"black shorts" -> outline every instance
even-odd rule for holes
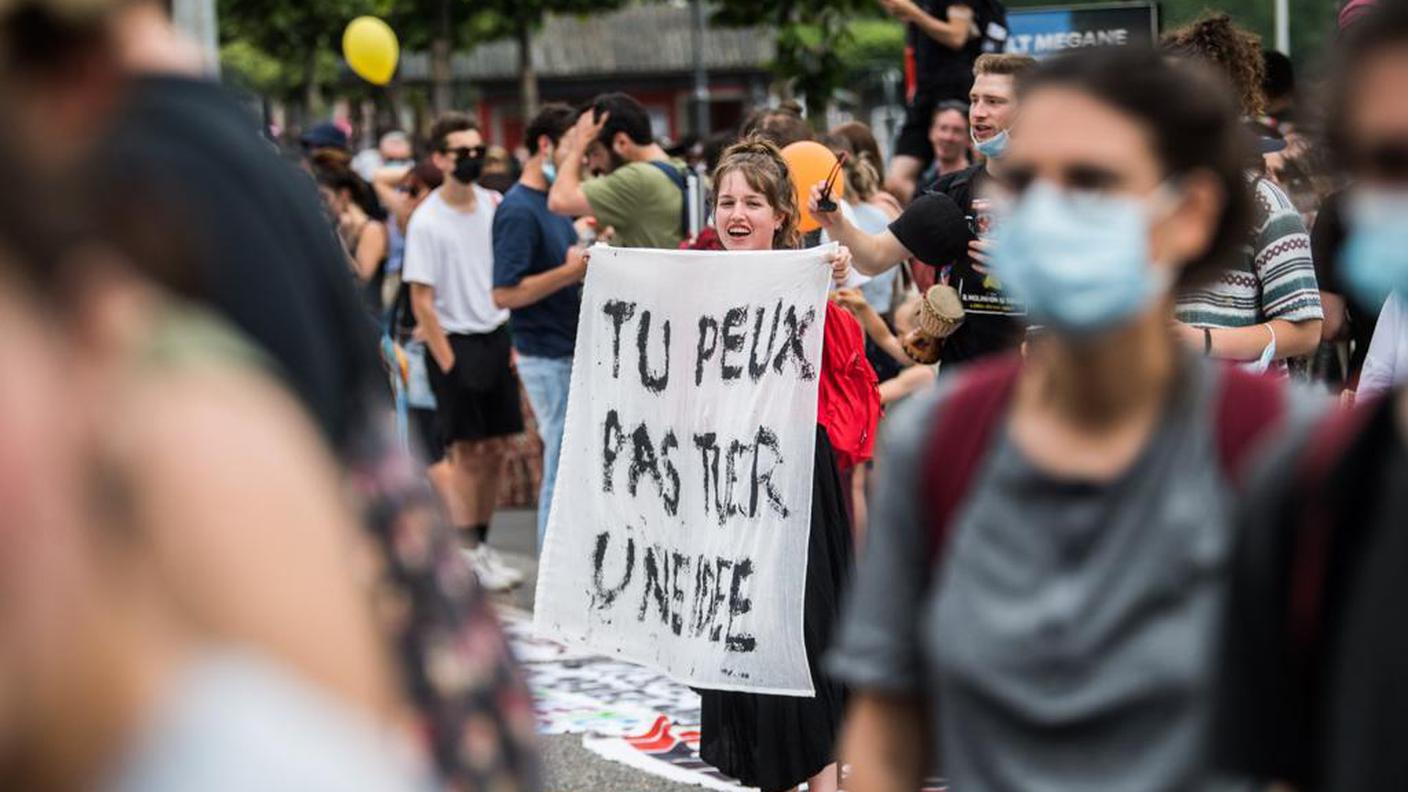
[[[441,461],[444,457],[445,446],[435,410],[422,408],[408,408],[408,433],[411,439],[413,451],[419,460],[428,467]]]
[[[932,161],[934,156],[933,147],[929,139],[929,134],[935,109],[943,101],[958,100],[967,103],[972,81],[966,84],[952,83],[928,87],[916,93],[914,100],[906,106],[906,115],[895,144],[894,155],[913,157],[921,161],[921,173]]]
[[[437,421],[444,446],[460,441],[473,441],[517,434],[524,430],[518,379],[511,365],[511,341],[507,327],[503,326],[487,334],[450,335],[448,339],[456,358],[451,372],[442,372],[433,355],[427,355],[427,368],[431,386],[437,401]]]

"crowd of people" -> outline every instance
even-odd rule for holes
[[[28,0],[0,8],[0,170],[0,330],[0,524],[0,787],[20,789],[536,789],[532,702],[486,595],[525,581],[491,541],[509,441],[533,427],[542,440],[536,540],[544,544],[560,463],[584,283],[595,245],[727,251],[795,249],[833,243],[820,365],[816,434],[803,619],[811,697],[702,690],[701,758],[729,776],[765,790],[912,792],[937,773],[954,789],[1238,789],[1253,784],[1347,791],[1408,788],[1397,722],[1408,718],[1408,647],[1394,628],[1408,454],[1408,6],[1368,0],[1346,2],[1332,67],[1311,82],[1223,14],[1207,14],[1148,47],[1089,49],[1042,61],[1001,51],[1006,16],[993,0],[881,1],[909,26],[907,114],[891,155],[864,123],[820,130],[792,103],[761,109],[699,150],[673,157],[636,98],[608,92],[578,106],[549,102],[526,120],[517,156],[495,145],[471,115],[443,113],[423,136],[388,129],[359,152],[344,125],[316,123],[283,153],[214,81],[157,0],[68,3]],[[807,140],[833,151],[844,190],[798,182],[785,151]]]

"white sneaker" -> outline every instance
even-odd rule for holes
[[[509,582],[510,586],[518,586],[524,582],[523,574],[511,566],[493,547],[486,544],[481,544],[479,550],[486,563],[493,568],[500,578]]]
[[[466,548],[461,551],[484,589],[491,592],[505,592],[513,588],[513,584],[502,576],[496,568],[490,563],[486,562],[482,552],[486,547],[482,545],[474,549]]]

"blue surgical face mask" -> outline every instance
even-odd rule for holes
[[[548,160],[542,166],[542,173],[548,185],[551,186],[555,181],[557,173],[556,166],[552,161]]]
[[[1377,311],[1392,291],[1408,294],[1408,189],[1381,189],[1359,188],[1351,195],[1347,205],[1348,237],[1341,251],[1346,283],[1351,294],[1360,305]]]
[[[977,151],[989,159],[1000,159],[1004,154],[1009,144],[1009,132],[1004,129],[989,139],[981,142],[970,134],[972,140]]]
[[[1129,197],[1070,191],[1039,181],[1027,189],[997,230],[993,258],[993,271],[1016,298],[1024,302],[1034,321],[1047,325],[1055,333],[1077,336],[1095,334],[1129,322],[1166,291],[1170,281],[1168,271],[1151,263],[1149,250],[1150,202]],[[1153,200],[1158,202],[1166,192],[1162,186]]]

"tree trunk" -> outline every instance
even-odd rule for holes
[[[809,91],[805,97],[807,120],[813,129],[819,133],[826,131],[827,127],[826,120],[829,107],[828,97],[819,91]]]
[[[387,130],[404,129],[401,110],[402,105],[401,98],[402,90],[398,80],[394,80],[376,95],[377,121],[379,127]]]
[[[450,111],[452,103],[452,28],[450,0],[440,0],[437,32],[431,44],[431,62],[432,106],[437,114]]]
[[[518,50],[520,81],[520,105],[524,127],[537,112],[539,104],[539,84],[534,64],[531,46],[531,29],[525,16],[521,14],[516,19],[516,34],[518,45]]]
[[[322,110],[322,98],[318,78],[318,47],[314,45],[307,54],[304,67],[305,94],[304,101],[305,117],[304,122],[305,126],[312,124],[311,119],[318,117]]]

